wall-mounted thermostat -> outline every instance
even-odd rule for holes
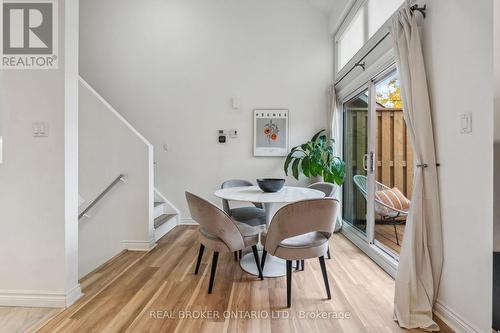
[[[227,138],[226,134],[224,130],[218,130],[218,142],[221,143],[226,143],[227,139]]]

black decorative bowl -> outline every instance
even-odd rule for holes
[[[262,191],[267,192],[276,192],[280,191],[283,187],[285,183],[285,179],[267,178],[262,178],[256,180],[259,187]]]

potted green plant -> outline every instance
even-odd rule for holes
[[[293,147],[285,160],[284,169],[286,176],[291,168],[293,177],[298,180],[300,173],[309,178],[318,177],[322,177],[323,181],[339,185],[343,183],[345,175],[345,164],[340,157],[334,155],[334,139],[328,139],[324,129],[314,135],[311,140],[299,146]]]

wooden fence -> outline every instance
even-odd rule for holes
[[[409,198],[411,198],[413,177],[413,157],[411,144],[408,137],[406,127],[403,116],[402,109],[395,109],[381,108],[377,110],[377,128],[376,147],[377,161],[376,180],[390,187],[397,187]]]
[[[407,134],[406,127],[401,109],[379,108],[377,112],[376,151],[377,156],[376,177],[377,181],[389,187],[396,187],[411,200],[413,174],[413,161],[412,148]],[[366,201],[353,183],[353,175],[367,174],[363,167],[364,156],[367,152],[367,110],[365,106],[358,108],[350,108],[345,115],[344,138],[344,158],[346,162],[346,180],[343,187],[343,194],[344,198],[343,213],[344,218],[363,230],[365,226]]]

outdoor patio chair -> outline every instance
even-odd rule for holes
[[[375,194],[375,211],[381,218],[381,222],[393,225],[397,244],[398,246],[400,245],[399,238],[397,231],[397,225],[402,225],[406,223],[406,218],[408,214],[410,202],[401,192],[395,188],[393,189],[379,182],[376,182]],[[355,175],[353,178],[354,183],[365,199],[367,201],[367,177],[363,175]],[[397,195],[390,198],[381,197],[388,191],[395,192],[397,191]]]

